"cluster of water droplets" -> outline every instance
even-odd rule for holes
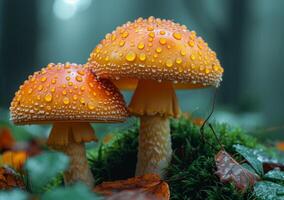
[[[127,110],[122,96],[116,87],[108,80],[98,80],[96,76],[93,74],[88,65],[84,66],[70,63],[60,64],[62,63],[56,64],[51,63],[46,67],[35,73],[27,79],[16,93],[10,107],[12,120],[16,123],[26,123],[62,121],[74,120],[79,121],[123,121],[127,116]]]
[[[158,18],[150,17],[147,19],[140,18],[132,23],[128,22],[111,33],[106,36],[90,55],[89,62],[94,66],[94,70],[99,76],[114,79],[124,78],[151,79],[162,81],[172,81],[175,83],[188,83],[218,86],[221,80],[223,69],[220,65],[215,53],[208,46],[206,42],[201,38],[196,36],[195,31],[189,31],[186,26],[175,23],[169,20],[162,20]]]

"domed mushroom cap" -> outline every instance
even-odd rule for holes
[[[215,52],[211,50],[201,37],[197,37],[195,31],[190,31],[183,25],[178,24],[168,20],[155,19],[153,16],[147,19],[140,18],[132,23],[129,22],[118,28],[110,34],[107,34],[105,38],[101,42],[93,51],[90,56],[89,61],[92,65],[94,70],[98,76],[110,78],[117,81],[116,82],[121,88],[130,89],[136,87],[135,80],[140,79],[149,79],[163,81],[171,81],[175,83],[175,88],[190,88],[212,86],[219,87],[223,70],[216,56]]]
[[[123,98],[117,88],[108,80],[97,80],[95,76],[87,66],[65,63],[67,64],[50,64],[45,68],[29,77],[16,93],[10,107],[11,117],[14,123],[19,124],[54,123],[55,122],[96,122],[100,121],[104,122],[111,121],[121,121],[125,120],[127,116],[127,112]]]

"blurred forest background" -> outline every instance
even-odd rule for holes
[[[65,62],[85,63],[91,51],[106,34],[125,22],[134,20],[139,17],[146,17],[153,16],[168,19],[172,19],[176,22],[186,25],[189,29],[194,30],[207,41],[210,47],[216,51],[225,71],[222,84],[218,91],[216,110],[213,117],[217,121],[226,122],[246,128],[250,131],[268,138],[273,137],[284,140],[284,66],[284,45],[283,41],[284,29],[284,0],[278,0],[191,0],[55,0],[31,0],[27,1],[17,0],[0,0],[0,116],[3,120],[7,119],[7,111],[11,100],[20,85],[29,75],[50,63]],[[204,90],[177,91],[182,109],[202,117],[206,117],[211,109],[213,93],[213,89],[202,89]],[[131,93],[125,93],[128,101]],[[105,126],[101,126],[101,130],[108,131]]]

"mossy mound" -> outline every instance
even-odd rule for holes
[[[233,200],[255,199],[250,191],[243,193],[238,192],[233,185],[221,183],[215,173],[216,169],[214,157],[220,148],[216,139],[209,127],[204,129],[205,142],[202,142],[200,135],[200,127],[193,124],[186,118],[181,118],[171,121],[172,146],[174,151],[174,155],[171,164],[166,170],[167,175],[166,180],[169,183],[171,191],[171,199],[176,200],[188,199],[199,200],[209,199],[210,200],[220,200],[224,199]],[[97,153],[90,157],[91,168],[97,184],[106,181],[125,179],[134,176],[136,161],[138,141],[137,142],[138,130],[138,123],[134,123],[130,128],[120,131],[116,137],[111,143],[104,145],[102,144]],[[226,150],[231,154],[236,153],[233,147],[234,144],[241,144],[250,147],[257,147],[256,140],[249,136],[239,129],[234,129],[225,124],[214,124],[213,127],[218,137]]]

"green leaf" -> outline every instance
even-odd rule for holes
[[[257,197],[261,200],[283,200],[284,198],[284,186],[282,186],[282,185],[267,181],[263,181],[255,184],[254,188],[254,192]]]
[[[17,189],[9,191],[1,191],[0,194],[0,200],[28,200],[28,194],[25,192],[21,190]]]
[[[69,163],[69,159],[65,154],[56,152],[45,152],[38,156],[30,158],[26,163],[25,168],[27,172],[28,178],[29,183],[31,188],[30,188],[32,192],[39,193],[43,188],[45,186],[59,174],[67,168]]]
[[[275,170],[272,170],[265,174],[264,177],[265,178],[276,180],[280,181],[284,181],[284,172],[279,170],[273,169]]]
[[[81,183],[77,183],[77,184],[67,187],[60,187],[53,190],[45,193],[42,197],[41,200],[60,200],[64,199],[73,200],[101,200],[102,198],[98,196],[94,193],[89,190],[85,185]]]
[[[254,169],[259,175],[263,175],[263,165],[261,161],[260,160],[259,161],[257,157],[253,152],[254,150],[238,144],[239,145],[234,145],[234,147],[238,153],[240,153],[251,165]]]
[[[247,163],[244,163],[240,165],[242,166],[242,167],[246,169],[250,172],[254,174],[256,174],[256,170],[255,172],[254,168],[250,167],[252,166]]]

